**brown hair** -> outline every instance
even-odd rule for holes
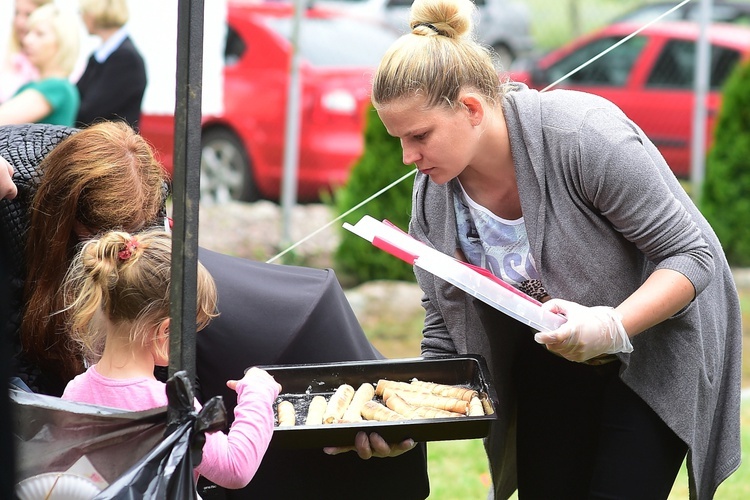
[[[71,338],[83,348],[84,355],[95,363],[101,356],[107,335],[125,335],[131,344],[146,347],[153,343],[160,324],[170,317],[171,236],[163,230],[150,230],[132,235],[126,232],[112,231],[85,243],[73,260],[63,286]],[[217,295],[214,281],[205,267],[198,263],[197,276],[197,316],[198,330],[203,329],[216,314]]]
[[[373,79],[372,100],[375,107],[379,108],[398,99],[412,97],[419,94],[425,97],[427,106],[454,106],[462,90],[470,89],[482,95],[488,102],[498,103],[504,92],[490,50],[474,41],[472,30],[472,17],[476,9],[471,0],[415,0],[411,8],[410,26],[412,31],[404,35],[394,42],[381,60]]]
[[[102,122],[76,133],[60,142],[41,162],[42,179],[30,207],[30,223],[25,252],[26,264],[25,300],[26,306],[21,327],[22,346],[29,358],[45,372],[68,380],[83,370],[82,360],[72,354],[65,331],[63,315],[53,313],[63,308],[63,299],[60,288],[79,239],[74,229],[77,222],[95,232],[119,229],[133,232],[158,223],[162,208],[166,175],[146,141],[123,122]]]

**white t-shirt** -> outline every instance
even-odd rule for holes
[[[456,214],[459,245],[469,263],[486,269],[504,281],[517,287],[528,280],[538,280],[539,278],[530,250],[529,243],[523,218],[509,220],[499,217],[471,199],[456,178],[454,185],[454,205]]]

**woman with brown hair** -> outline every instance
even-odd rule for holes
[[[46,156],[39,166],[43,174],[29,208],[30,217],[24,259],[27,264],[25,271],[25,308],[20,328],[24,360],[35,366],[36,376],[24,381],[36,390],[52,394],[60,394],[66,382],[83,370],[82,360],[72,354],[64,328],[64,316],[52,314],[63,308],[63,298],[59,292],[68,265],[80,240],[90,237],[104,229],[120,229],[132,232],[161,223],[165,215],[166,175],[147,142],[124,123],[105,122],[79,132],[65,139]]]

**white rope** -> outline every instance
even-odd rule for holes
[[[540,91],[544,92],[552,88],[605,55],[634,37],[641,32],[691,1],[692,0],[682,0],[681,2],[659,16],[648,22],[632,33],[613,45],[566,74]],[[347,211],[343,213],[336,218],[266,261],[267,263],[271,263],[348,215],[359,208],[409,177],[415,174],[419,170],[415,169],[390,184]]]
[[[414,169],[403,176],[377,192],[337,217],[317,230],[297,242],[288,248],[266,261],[267,263],[271,263],[314,236],[359,208],[401,182],[411,176],[415,175],[418,169]]]

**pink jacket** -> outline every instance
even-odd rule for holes
[[[274,423],[272,405],[278,394],[278,386],[269,377],[251,376],[240,381],[237,386],[238,403],[235,409],[235,419],[228,433],[216,432],[206,434],[202,461],[196,468],[196,478],[201,475],[220,486],[233,489],[242,488],[248,484],[256,472],[271,440]],[[165,384],[151,378],[113,379],[102,376],[93,365],[85,372],[69,382],[62,396],[63,399],[134,411],[141,411],[168,405]],[[198,401],[195,408],[200,409]]]

